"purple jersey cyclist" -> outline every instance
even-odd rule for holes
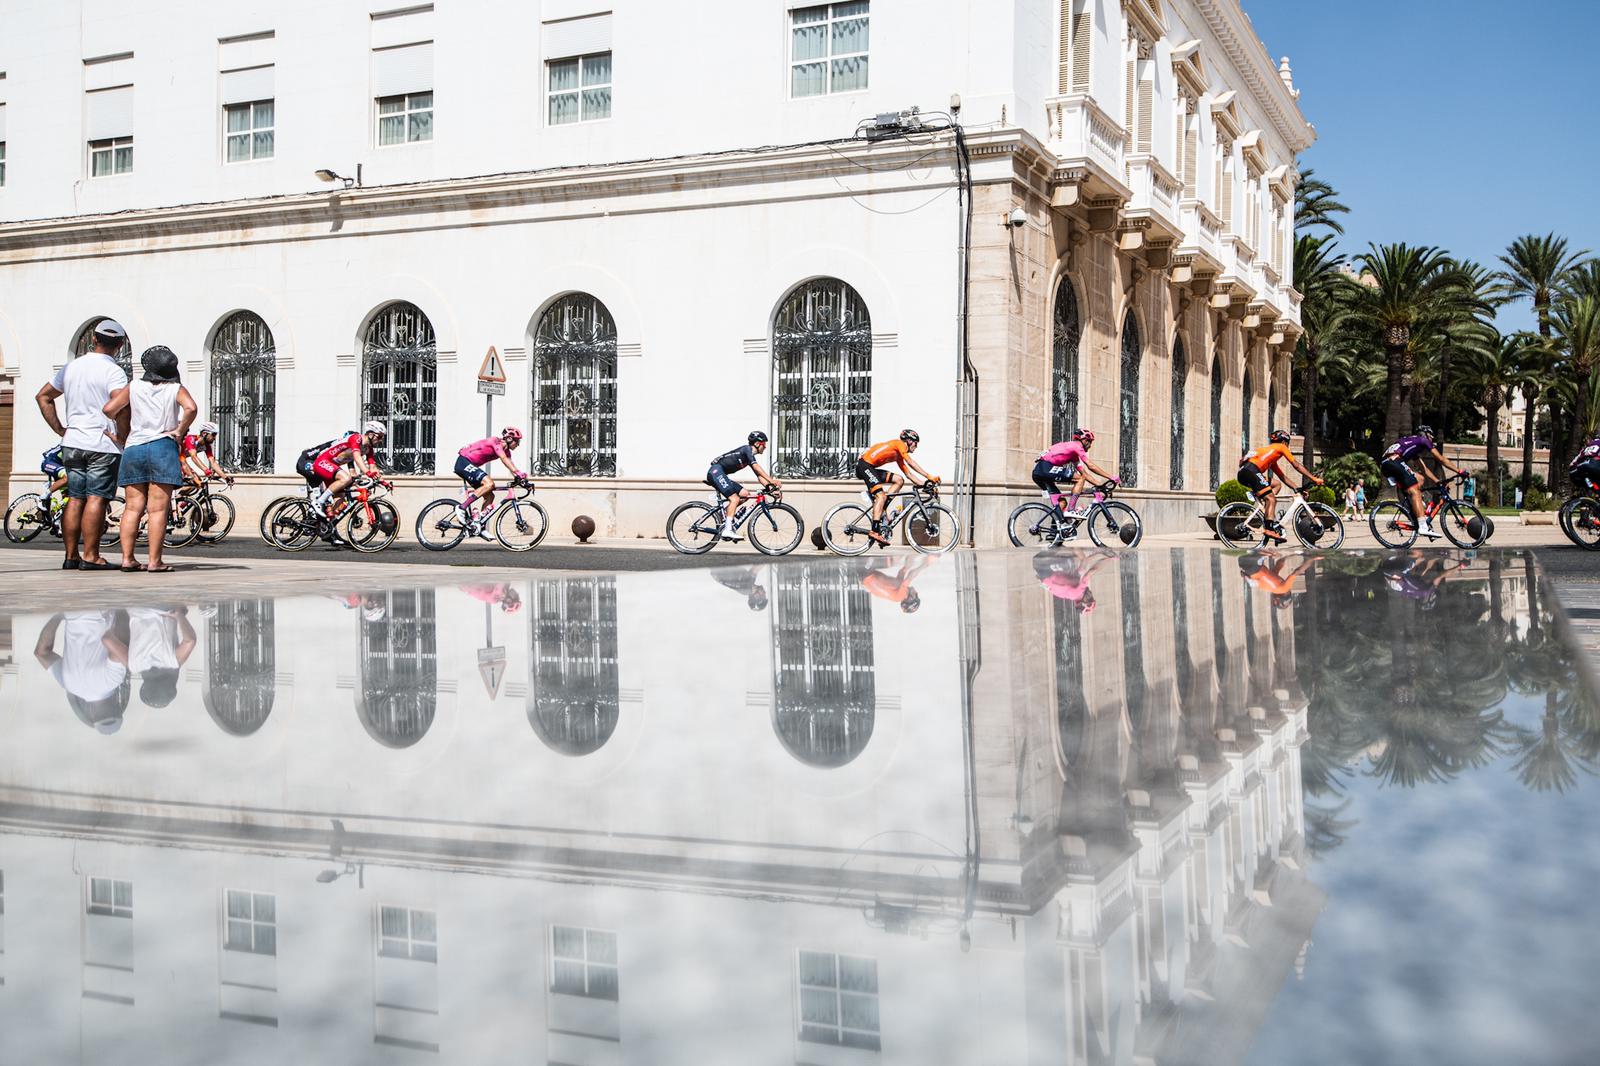
[[[1595,436],[1588,440],[1569,466],[1569,477],[1580,492],[1591,493],[1600,491],[1600,436]]]
[[[1439,536],[1430,519],[1425,517],[1418,476],[1410,464],[1418,458],[1430,458],[1441,466],[1459,475],[1463,471],[1447,461],[1438,448],[1433,430],[1426,425],[1418,427],[1417,433],[1399,439],[1385,450],[1380,461],[1380,470],[1410,502],[1410,510],[1413,516],[1419,516],[1418,534],[1432,539]],[[1429,482],[1442,483],[1426,463],[1416,463],[1423,479]]]
[[[469,444],[459,450],[454,470],[474,491],[471,500],[463,502],[470,513],[474,513],[473,504],[482,504],[475,512],[476,517],[486,516],[493,506],[495,483],[486,468],[497,458],[509,469],[518,483],[525,481],[527,476],[518,469],[510,456],[510,451],[520,443],[523,435],[514,427],[505,427],[499,437],[487,437]]]

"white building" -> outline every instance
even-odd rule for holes
[[[1287,416],[1287,356],[1298,330],[1298,298],[1289,275],[1295,154],[1312,140],[1287,73],[1274,67],[1235,0],[1052,0],[804,3],[472,0],[443,4],[171,1],[137,8],[104,0],[36,5],[0,0],[0,365],[18,397],[12,489],[29,484],[49,433],[26,401],[102,315],[124,323],[135,353],[156,342],[173,347],[255,500],[280,492],[297,452],[372,414],[391,424],[391,460],[413,505],[449,486],[454,452],[485,425],[474,373],[492,345],[509,371],[489,422],[531,428],[528,451],[559,528],[579,511],[596,516],[603,534],[657,536],[672,503],[695,491],[707,460],[759,426],[772,431],[777,472],[807,482],[795,502],[815,522],[866,444],[918,427],[924,465],[955,482],[963,511],[975,510],[979,543],[995,539],[1042,446],[1081,423],[1100,434],[1096,455],[1137,485],[1152,525],[1172,524],[1200,509],[1243,445]],[[872,116],[915,109],[881,137],[855,136]],[[960,167],[952,119],[964,126],[971,170]],[[965,240],[962,179],[970,175],[973,212]]]

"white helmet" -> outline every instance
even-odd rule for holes
[[[218,435],[219,429],[217,423],[208,420],[201,423],[197,428],[197,433],[204,434],[208,433],[214,436]]]
[[[365,434],[376,434],[382,436],[387,436],[386,426],[382,423],[376,420],[369,420],[363,426],[361,431]]]
[[[362,613],[364,621],[373,622],[377,622],[382,621],[385,617],[386,612],[384,606],[375,604],[363,607]]]

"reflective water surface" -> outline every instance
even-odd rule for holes
[[[514,583],[340,589],[325,595],[0,616],[0,1062],[705,1064],[1594,1062],[1600,867],[1600,714],[1532,562],[1513,554],[1228,555],[1202,549],[826,560],[656,574],[550,576]]]

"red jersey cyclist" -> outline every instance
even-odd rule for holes
[[[1032,479],[1064,513],[1076,509],[1079,497],[1087,482],[1087,472],[1091,472],[1101,478],[1101,483],[1117,483],[1119,479],[1103,470],[1088,460],[1087,453],[1096,438],[1093,432],[1084,428],[1074,430],[1070,440],[1054,443],[1039,456],[1032,473]],[[1071,480],[1071,500],[1064,503],[1057,482]]]
[[[1318,485],[1325,483],[1295,459],[1288,446],[1291,434],[1285,429],[1275,429],[1269,435],[1269,445],[1254,450],[1242,458],[1236,478],[1251,494],[1263,503],[1265,514],[1265,526],[1263,534],[1266,539],[1282,542],[1286,539],[1280,524],[1275,521],[1277,485],[1288,481],[1278,464],[1286,461],[1305,478]]]
[[[927,473],[910,457],[920,443],[920,436],[914,429],[905,429],[897,439],[872,445],[858,459],[855,465],[855,474],[866,484],[869,495],[872,499],[872,515],[869,536],[883,546],[890,542],[882,529],[882,519],[889,497],[905,483],[901,474],[920,479],[916,484],[937,486],[939,479]],[[900,473],[886,472],[880,468],[893,461],[899,468]]]
[[[475,532],[481,533],[481,525],[493,508],[496,483],[486,468],[497,459],[512,473],[515,484],[526,482],[528,476],[518,469],[509,453],[521,443],[522,435],[518,429],[507,426],[498,437],[487,437],[469,444],[459,450],[454,469],[455,473],[474,489],[471,499],[462,503]],[[475,510],[473,504],[481,505]]]
[[[187,479],[196,484],[208,477],[226,478],[214,455],[214,447],[218,434],[218,425],[211,420],[200,423],[194,433],[184,436],[180,448],[183,471]]]
[[[386,438],[386,427],[380,422],[371,419],[363,425],[361,431],[335,441],[319,455],[313,464],[313,471],[323,483],[322,489],[314,496],[312,503],[326,518],[328,506],[334,498],[344,492],[357,477],[375,477],[379,472],[374,449]]]

